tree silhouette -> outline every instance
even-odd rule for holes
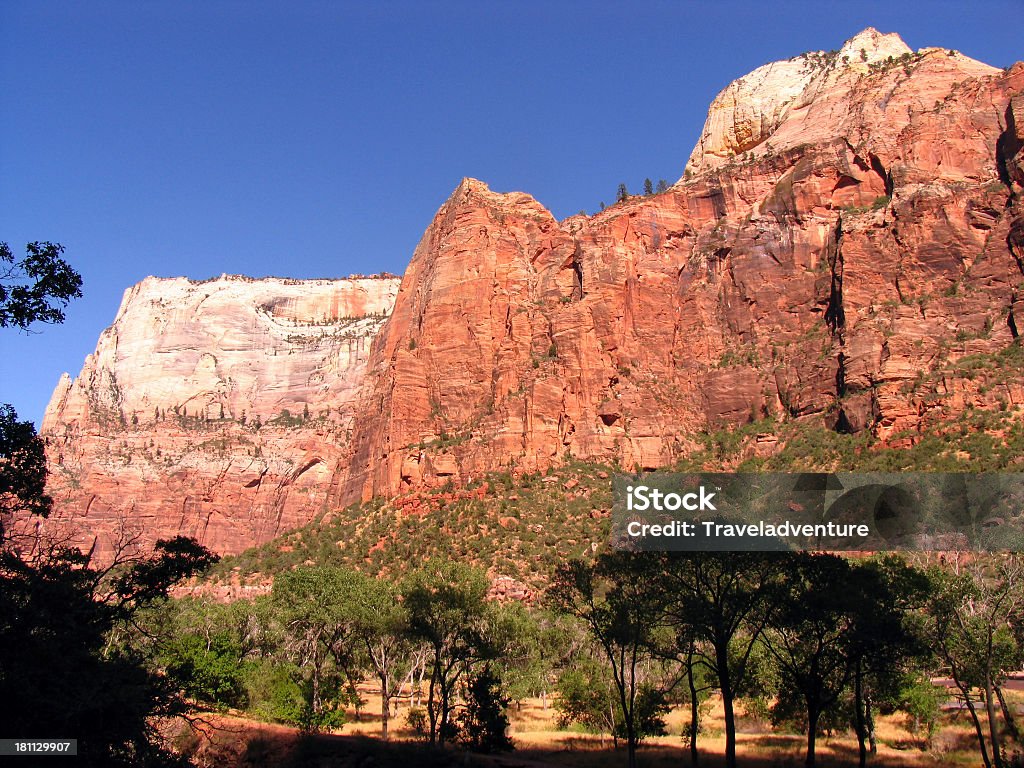
[[[66,307],[70,299],[81,297],[82,277],[59,256],[64,250],[63,245],[39,241],[26,244],[26,256],[16,264],[14,257],[6,242],[0,242],[0,327],[16,327],[26,329],[35,322],[50,323],[62,323],[65,317],[61,307]]]
[[[468,682],[466,708],[460,716],[460,721],[462,728],[462,738],[473,751],[487,753],[512,750],[514,747],[507,733],[509,722],[505,712],[510,700],[501,690],[501,682],[489,663]]]
[[[0,538],[4,534],[3,518],[24,513],[46,517],[52,508],[52,498],[44,492],[47,473],[43,441],[36,434],[33,423],[26,421],[19,421],[14,408],[8,404],[0,405]]]
[[[785,556],[775,553],[759,553],[682,552],[664,554],[659,580],[665,595],[666,621],[674,628],[680,641],[679,654],[697,653],[702,663],[717,679],[724,709],[726,745],[725,761],[729,768],[736,766],[736,729],[734,702],[750,682],[752,667],[750,659],[765,627],[776,609],[780,595],[779,578],[787,563]]]

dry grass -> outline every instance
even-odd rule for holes
[[[519,753],[556,765],[607,768],[624,765],[624,751],[614,751],[610,738],[556,730],[551,709],[546,714],[535,700],[525,703],[522,712],[512,712],[512,733]],[[943,735],[950,738],[945,752],[925,751],[923,743],[904,729],[902,716],[877,718],[878,754],[871,760],[874,766],[920,766],[973,765],[977,762],[972,733],[963,719],[960,725],[946,726]],[[768,726],[745,717],[741,713],[737,749],[742,766],[784,768],[804,765],[806,741],[805,735],[771,732]],[[672,712],[666,720],[670,735],[648,739],[641,748],[640,764],[651,768],[689,766],[689,753],[680,736],[688,720],[688,713],[680,709]],[[725,752],[724,713],[718,700],[705,718],[698,741],[701,765],[713,768],[723,765]],[[857,766],[857,742],[852,733],[818,738],[816,752],[819,764],[829,766]]]
[[[366,702],[358,722],[350,711],[350,720],[339,733],[302,737],[292,728],[223,715],[209,718],[217,728],[193,743],[200,766],[290,768],[294,766],[333,766],[343,768],[446,768],[450,766],[479,766],[483,768],[543,768],[547,766],[571,766],[583,768],[617,768],[625,764],[625,748],[615,749],[610,737],[557,729],[555,710],[534,699],[510,710],[511,732],[517,750],[510,755],[492,757],[471,755],[455,750],[432,750],[416,738],[404,723],[408,707],[404,702],[390,724],[391,742],[380,742],[380,699],[368,688],[361,691]],[[930,750],[905,728],[906,716],[896,715],[877,717],[878,752],[869,765],[890,768],[901,766],[976,766],[981,762],[967,712],[946,714]],[[767,726],[741,714],[737,748],[741,765],[756,768],[798,768],[804,764],[805,736],[770,731]],[[667,717],[669,736],[651,738],[642,745],[638,759],[643,768],[677,768],[690,765],[689,754],[680,737],[689,714],[677,709]],[[721,705],[717,700],[705,719],[699,741],[701,767],[716,768],[724,765],[724,721]],[[817,739],[818,765],[844,767],[857,765],[857,741],[850,732]],[[1020,694],[1013,695],[1016,705],[1022,700]]]

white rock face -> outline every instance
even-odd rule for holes
[[[20,530],[34,529],[77,545],[104,563],[126,538],[145,548],[162,538],[188,534],[219,552],[237,552],[305,523],[330,506],[335,478],[349,466],[348,438],[371,344],[392,310],[400,281],[396,277],[319,280],[254,279],[228,276],[208,281],[149,278],[126,291],[114,323],[105,331],[75,380],[64,374],[48,406],[41,433],[46,442],[50,471],[47,488],[56,501],[51,518],[18,521]]]
[[[52,398],[43,421],[42,433],[89,421],[147,424],[158,420],[157,410],[205,420],[256,418],[266,421],[286,411],[298,416],[308,404],[342,407],[352,399],[361,380],[369,344],[394,304],[399,282],[397,278],[301,281],[270,278],[258,280],[227,276],[199,283],[183,278],[149,278],[126,290],[114,323],[102,333],[95,352],[86,359],[82,372],[73,382],[65,373]]]
[[[722,160],[739,154],[765,141],[778,127],[790,106],[803,92],[818,71],[809,60],[799,58],[764,65],[727,86],[713,101],[700,139],[687,165],[687,169],[695,171],[714,165],[716,160]]]

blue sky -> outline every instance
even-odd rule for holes
[[[0,402],[12,402],[22,416],[38,422],[61,371],[77,374],[102,329],[111,323],[124,289],[148,275],[205,278],[223,273],[320,278],[389,271],[401,274],[431,217],[464,175],[480,178],[497,191],[528,191],[560,218],[613,200],[619,182],[638,192],[645,177],[676,181],[697,138],[712,97],[730,81],[766,62],[839,45],[866,26],[900,33],[910,47],[944,46],[1001,67],[1023,58],[1024,0],[981,2],[638,2],[251,2],[61,2],[0,0],[0,237],[19,255],[29,240],[57,240],[85,280],[84,297],[70,306],[64,327],[37,327],[37,334],[0,331]]]

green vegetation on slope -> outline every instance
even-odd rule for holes
[[[402,576],[416,563],[442,556],[481,566],[494,575],[505,575],[536,588],[545,585],[558,564],[575,557],[589,558],[602,549],[607,538],[612,474],[624,468],[594,463],[571,462],[543,473],[493,472],[462,490],[450,485],[412,497],[389,500],[377,499],[336,511],[260,547],[223,560],[213,573],[214,581],[257,574],[272,575],[305,563],[350,566],[371,574]],[[1024,421],[1018,408],[1000,399],[993,408],[968,407],[946,418],[932,418],[922,431],[895,433],[883,442],[867,431],[849,435],[828,428],[819,416],[781,422],[770,418],[699,434],[699,447],[671,467],[679,471],[863,471],[890,472],[913,471],[976,472],[1024,470]],[[1024,349],[1014,344],[999,352],[966,356],[922,377],[914,389],[924,401],[944,377],[970,380],[982,395],[1022,379]]]
[[[307,562],[354,567],[369,573],[402,576],[417,563],[441,556],[478,565],[531,585],[541,585],[560,562],[592,553],[607,539],[609,511],[611,507],[611,467],[574,462],[546,473],[531,473],[514,477],[509,472],[493,473],[463,492],[448,488],[412,499],[389,501],[380,500],[354,505],[315,521],[262,546],[224,560],[211,574],[216,581],[234,571],[243,576],[254,573],[275,574]]]

